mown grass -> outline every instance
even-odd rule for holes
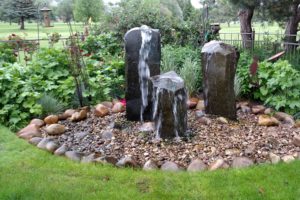
[[[106,165],[81,164],[70,161],[62,157],[54,156],[46,152],[40,150],[15,137],[8,129],[0,126],[0,199],[57,199],[90,199],[173,199],[240,199],[244,200],[249,199],[284,199],[295,200],[300,198],[300,162],[297,161],[291,164],[280,164],[275,166],[269,165],[263,165],[241,170],[220,170],[215,172],[193,173],[182,172],[178,173],[164,173],[159,171],[151,172],[145,172],[140,170],[124,169],[119,169]]]

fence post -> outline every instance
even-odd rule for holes
[[[253,27],[251,35],[252,43],[252,55],[254,53],[255,45],[255,30]]]

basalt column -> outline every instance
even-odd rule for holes
[[[204,98],[205,110],[207,114],[219,115],[227,118],[235,120],[236,118],[236,109],[234,87],[234,80],[238,58],[238,53],[233,46],[224,43],[219,41],[212,41],[204,45],[202,49],[202,70],[203,78]]]
[[[128,120],[138,121],[139,120],[143,121],[152,119],[152,88],[149,81],[150,77],[160,74],[160,63],[161,55],[160,38],[160,34],[158,30],[152,29],[146,26],[142,26],[139,28],[134,28],[130,30],[126,33],[124,38],[125,42],[126,60],[126,68],[125,72],[126,78],[126,90],[125,94],[126,102],[126,116]]]
[[[177,75],[174,71],[172,71],[151,78],[153,86],[153,117],[155,122],[156,134],[156,138],[172,138],[181,137],[185,136],[187,127],[187,96],[185,88],[183,79]]]

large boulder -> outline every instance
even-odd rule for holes
[[[151,87],[149,80],[150,77],[160,74],[160,66],[161,52],[160,35],[159,31],[150,28],[146,26],[141,27],[133,28],[126,33],[124,38],[125,42],[125,56],[126,66],[125,70],[126,80],[126,89],[125,93],[126,103],[126,116],[128,120],[132,120],[137,121],[141,119],[146,120],[151,120],[152,116]]]
[[[48,126],[45,129],[46,132],[50,135],[60,135],[64,133],[65,131],[66,130],[64,125],[58,124],[52,124]]]
[[[22,138],[26,140],[29,140],[34,137],[41,137],[42,135],[40,129],[40,127],[38,125],[34,124],[29,124],[29,125],[19,131],[17,134],[20,138]]]
[[[239,56],[237,52],[234,47],[219,41],[212,41],[205,44],[201,51],[202,57],[202,70],[203,78],[204,98],[205,112],[208,114],[219,115],[231,119],[236,120],[236,107],[234,87],[234,80],[238,59]]]

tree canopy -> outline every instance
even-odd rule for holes
[[[104,5],[102,1],[103,0],[75,0],[74,13],[75,20],[87,23],[90,18],[93,20],[91,21],[99,21],[102,14],[103,14],[104,10]]]

